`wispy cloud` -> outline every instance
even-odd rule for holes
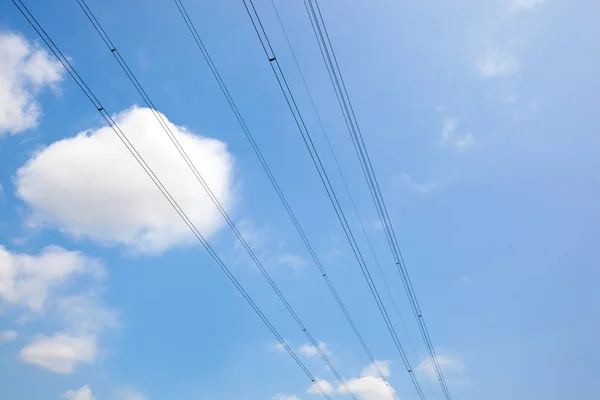
[[[91,389],[87,384],[79,389],[75,390],[69,390],[63,393],[62,397],[68,400],[95,400]]]
[[[448,142],[453,135],[457,127],[459,121],[458,118],[452,117],[445,117],[443,121],[443,126],[441,134],[441,142],[444,143]]]
[[[302,400],[298,396],[294,394],[278,393],[273,398],[273,400]]]
[[[468,384],[468,379],[466,373],[466,367],[464,361],[456,355],[446,353],[437,350],[437,360],[439,365],[447,380],[451,381],[456,384],[464,385]],[[427,357],[420,362],[416,368],[416,370],[422,373],[429,381],[436,381],[438,379],[435,366],[430,357]]]
[[[22,349],[20,353],[20,357],[23,361],[37,365],[59,374],[71,374],[79,363],[90,363],[95,360],[97,353],[97,347],[96,338],[91,335],[82,336],[80,337],[63,334],[57,334],[51,337],[40,335],[31,343]]]
[[[18,332],[17,332],[13,330],[3,330],[5,331],[0,331],[0,342],[10,342],[15,340],[18,336]]]
[[[459,119],[455,117],[445,117],[443,120],[440,142],[440,145],[447,146],[451,146],[460,149],[466,149],[472,147],[476,141],[474,136],[470,133],[463,134],[461,135],[457,133],[458,123],[459,125]]]
[[[317,377],[315,381],[306,391],[306,393],[311,394],[316,394],[320,395],[321,394],[321,390],[327,394],[331,394],[334,390],[334,389],[333,385],[326,380],[325,379],[321,379]]]
[[[21,35],[14,33],[0,33],[0,111],[0,138],[5,134],[16,134],[37,126],[42,113],[40,105],[37,100],[37,96],[44,87],[54,88],[63,78],[64,71],[59,62],[54,59],[48,52],[37,45],[28,41]]]
[[[26,323],[33,320],[42,322],[48,318],[55,322],[60,320],[61,326],[60,331],[51,335],[39,334],[20,351],[19,357],[22,361],[34,364],[59,374],[71,374],[80,363],[91,363],[95,361],[98,352],[97,337],[104,330],[117,324],[116,312],[105,307],[103,301],[97,293],[101,290],[106,271],[100,261],[89,257],[79,252],[69,251],[57,246],[48,246],[38,255],[13,253],[0,246],[0,300],[15,310],[26,312],[18,318],[20,323]]]
[[[464,149],[472,147],[475,143],[475,139],[473,135],[470,133],[466,133],[466,134],[462,136],[457,138],[454,142],[455,147],[459,148],[460,149]]]
[[[361,373],[361,377],[365,377],[369,376],[374,377],[378,377],[380,371],[383,377],[390,377],[390,369],[391,361],[387,360],[376,360],[375,363],[372,363],[362,369]]]
[[[529,11],[534,9],[546,3],[546,0],[511,0],[510,11],[512,12]]]
[[[442,184],[438,181],[418,182],[414,181],[410,175],[406,173],[402,173],[398,178],[401,183],[422,194],[428,194],[440,188]]]
[[[139,390],[132,386],[126,386],[124,387],[120,387],[115,390],[116,395],[118,400],[146,400],[146,398],[143,394],[139,392]]]
[[[514,53],[508,49],[495,46],[487,46],[479,55],[476,61],[476,65],[479,77],[482,79],[487,79],[500,78],[512,76],[519,72],[520,66],[519,61]]]
[[[298,268],[306,264],[305,260],[301,257],[297,255],[289,253],[285,253],[287,254],[283,254],[278,258],[278,262],[283,265],[290,267],[294,269]]]
[[[333,355],[329,349],[327,344],[323,342],[318,342],[318,348],[310,344],[305,344],[298,348],[298,352],[305,356],[310,358],[320,356],[319,350],[328,356]]]

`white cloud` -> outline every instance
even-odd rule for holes
[[[300,397],[294,394],[278,393],[273,398],[273,400],[301,400]]]
[[[97,353],[96,338],[92,335],[77,337],[64,334],[57,334],[51,337],[41,335],[28,345],[21,350],[20,356],[23,361],[34,364],[60,374],[68,374],[73,373],[75,366],[80,363],[90,363],[95,360]]]
[[[360,400],[391,400],[395,399],[395,392],[388,382],[376,376],[377,372],[373,364],[369,364],[368,366],[364,367],[359,378],[353,378],[345,380],[346,385],[351,392]],[[341,394],[348,394],[346,388],[341,384],[334,388],[328,381],[317,378],[316,380],[322,388],[328,394],[332,394],[334,391]],[[376,361],[385,377],[390,375],[390,361]],[[310,394],[320,395],[321,393],[314,383],[306,392]]]
[[[136,388],[129,386],[125,387],[121,387],[116,389],[116,393],[117,397],[118,400],[146,400],[146,397],[141,394]]]
[[[310,358],[320,356],[319,352],[317,348],[311,344],[303,344],[298,350],[298,352],[305,356]],[[319,342],[318,344],[319,348],[324,354],[328,356],[332,355],[332,354],[328,348],[327,344],[323,342]]]
[[[331,394],[334,390],[334,388],[328,381],[324,379],[316,378],[314,383],[306,390],[306,393],[311,394],[322,394],[321,390],[317,387],[317,383],[323,391],[327,394]]]
[[[414,190],[422,194],[428,194],[435,191],[441,186],[441,182],[437,181],[423,182],[415,182],[408,173],[402,173],[399,178],[401,182],[407,185]],[[380,227],[381,227],[381,222],[377,221]]]
[[[395,398],[394,393],[394,389],[385,381],[380,378],[371,376],[365,376],[363,377],[346,380],[346,384],[352,393],[354,393],[359,400],[392,400]],[[346,388],[340,385],[337,389],[338,392],[343,393],[347,393]]]
[[[379,368],[383,377],[390,377],[390,367],[391,361],[387,360],[376,360],[375,363],[370,364],[363,369],[361,373],[361,377],[379,377],[379,373],[377,369],[377,365]]]
[[[17,332],[13,330],[3,330],[5,331],[0,331],[0,342],[7,342],[14,341],[18,336],[18,332]]]
[[[52,336],[40,335],[21,350],[20,356],[23,361],[35,364],[57,373],[71,373],[78,363],[95,361],[97,337],[104,329],[116,326],[117,317],[115,312],[105,307],[98,293],[100,289],[99,284],[106,273],[99,260],[90,258],[79,252],[69,251],[57,246],[48,246],[37,255],[11,253],[0,245],[0,303],[26,310],[19,318],[24,324],[35,318],[40,319],[49,318],[53,323],[62,322],[62,331]],[[89,279],[81,280],[85,276]]]
[[[0,300],[9,304],[24,306],[30,310],[38,313],[42,311],[48,296],[57,288],[77,275],[88,274],[94,277],[101,277],[104,271],[98,260],[92,259],[78,252],[69,251],[57,246],[48,246],[38,255],[18,254],[7,251],[4,247],[0,245]]]
[[[546,3],[546,0],[512,0],[511,3],[510,8],[511,12],[527,11],[532,10]]]
[[[16,177],[17,195],[32,208],[31,224],[58,228],[76,237],[87,237],[105,244],[120,243],[139,253],[158,253],[177,245],[186,244],[195,240],[176,213],[109,127],[102,127],[56,142],[39,152],[18,170]],[[134,107],[114,116],[115,120],[200,231],[207,237],[216,232],[223,222],[222,217],[154,117],[150,109]],[[226,209],[234,202],[232,185],[234,161],[223,142],[195,135],[185,128],[167,123],[220,202]]]
[[[475,144],[475,137],[469,133],[460,136],[456,134],[457,126],[458,128],[459,119],[454,117],[444,117],[443,122],[440,144],[443,145],[450,145],[459,149],[465,149],[471,147]],[[421,191],[418,189],[431,191],[431,187],[425,186],[419,187],[415,186],[416,190]],[[434,189],[438,188],[435,184],[433,188]]]
[[[43,49],[36,45],[32,44],[19,34],[11,33],[0,33],[0,137],[4,134],[15,134],[37,126],[41,114],[40,107],[35,98],[38,93],[46,86],[53,87],[63,79],[63,69],[60,63],[51,56]]]
[[[95,400],[95,399],[89,386],[86,385],[77,390],[69,390],[63,393],[62,397],[68,400]]]
[[[465,364],[462,359],[457,356],[437,352],[437,357],[438,363],[447,381],[452,381],[455,383],[463,384],[467,381]],[[438,379],[435,366],[429,357],[422,360],[416,368],[416,370],[422,372],[427,379],[434,381]]]
[[[497,47],[489,46],[478,56],[476,63],[479,76],[482,79],[488,79],[506,77],[514,75],[519,71],[520,65],[518,60],[514,54],[508,50]]]
[[[290,267],[294,269],[298,268],[306,264],[306,263],[302,257],[293,254],[287,253],[282,255],[281,255],[278,260],[279,263]]]

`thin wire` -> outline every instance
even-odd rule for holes
[[[389,332],[415,387],[420,398],[424,400],[424,395],[396,333],[388,314],[370,274],[341,206],[314,144],[300,111],[271,45],[263,25],[252,0],[243,0],[246,10],[279,85],[309,153],[320,178],[344,231],[346,237],[358,262],[364,277],[375,300]]]
[[[174,1],[188,28],[197,46],[200,50],[212,73],[220,87],[246,136],[278,195],[301,237],[310,254],[327,284],[335,299],[365,351],[376,369],[381,379],[385,381],[385,377],[361,335],[338,294],[333,284],[329,278],[321,262],[308,239],[273,174],[260,149],[228,90],[219,73],[218,69],[214,63],[184,5],[181,0],[174,0]],[[391,388],[392,397],[397,398],[395,392]]]
[[[314,1],[318,15],[315,11],[312,0],[303,0],[307,12],[324,61],[347,125],[373,200],[385,231],[386,237],[408,297],[420,330],[446,399],[452,400],[440,366],[415,293],[403,259],[393,227],[369,156],[356,117],[332,44],[317,1]]]
[[[372,242],[363,222],[361,216],[342,169],[337,156],[323,122],[303,72],[284,25],[280,14],[274,0],[270,0],[272,6],[290,51],[312,106],[332,157],[342,180],[345,190],[351,202],[352,206],[364,235],[371,253],[374,259],[393,306],[399,319],[404,332],[407,337],[415,359],[419,359],[416,349],[407,328],[385,274],[374,249]],[[434,396],[430,381],[426,379],[427,385],[432,395]]]
[[[43,28],[27,8],[21,0],[12,0],[13,3],[56,57],[86,96],[126,147],[138,163],[195,236],[199,240],[231,282],[236,288],[281,344],[326,399],[331,400],[330,396],[321,386],[314,376],[303,363],[252,299],[196,227],[159,179],[108,112],[104,108],[97,98]]]
[[[76,0],[79,5],[121,67],[145,102],[148,107],[152,110],[153,114],[178,151],[194,174],[197,179],[227,222],[264,277],[275,292],[293,318],[344,388],[351,396],[355,400],[357,400],[355,395],[350,389],[345,381],[330,361],[326,353],[319,345],[285,297],[264,267],[237,227],[205,181],[161,114],[157,112],[154,104],[123,58],[114,44],[110,39],[93,13],[87,4],[84,0]]]

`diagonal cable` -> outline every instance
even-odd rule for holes
[[[298,365],[327,400],[331,400],[330,396],[295,353],[252,299],[206,240],[159,179],[108,112],[104,108],[94,94],[54,42],[21,0],[12,0],[14,4],[73,79],[88,99],[119,138],[152,181],[188,227],[209,253],[220,268],[256,313]]]

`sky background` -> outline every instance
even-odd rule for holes
[[[599,3],[594,1],[520,0],[414,2],[379,0],[371,2],[321,0],[322,12],[453,400],[540,400],[589,399],[599,397],[600,257],[600,181],[598,157],[600,153]],[[0,3],[0,398],[10,400],[317,399],[311,384],[183,224],[11,2]],[[281,290],[359,400],[391,400],[340,310],[276,195],[172,1],[89,1],[89,6]],[[332,209],[241,1],[226,0],[217,2],[184,2],[215,64],[351,316],[400,400],[418,399]],[[74,0],[24,2],[67,57],[252,297],[334,399],[349,399],[221,218]],[[443,398],[393,262],[301,0],[274,0],[400,312],[398,316],[365,240],[269,0],[254,2],[346,213],[427,400]]]

